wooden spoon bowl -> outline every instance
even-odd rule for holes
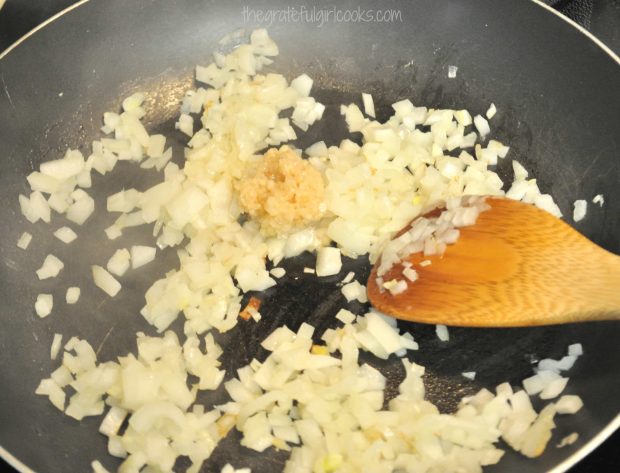
[[[420,253],[407,257],[419,275],[419,280],[409,284],[405,293],[393,295],[377,286],[376,263],[370,275],[367,286],[369,299],[374,307],[387,314],[405,320],[427,323],[479,327],[505,327],[545,325],[598,320],[620,319],[620,258],[594,244],[563,221],[531,205],[507,199],[490,198],[486,201],[492,208],[480,214],[475,225],[460,228],[460,238],[440,256],[425,256]],[[396,264],[382,279],[387,281],[393,278],[402,279],[402,265]],[[421,260],[431,260],[430,266],[419,266]]]

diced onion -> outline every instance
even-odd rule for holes
[[[285,269],[280,267],[276,267],[271,269],[270,272],[271,275],[277,278],[281,278],[282,277],[286,274],[286,270]]]
[[[77,237],[76,233],[70,228],[68,227],[60,227],[55,233],[54,231],[54,236],[64,243],[68,244],[75,240]]]
[[[53,306],[53,296],[50,294],[38,294],[35,304],[35,311],[37,315],[41,318],[47,317],[51,313]]]
[[[571,445],[576,442],[579,438],[579,434],[575,432],[574,432],[570,434],[561,439],[561,441],[557,444],[557,448],[561,448],[566,446]]]
[[[123,276],[130,266],[131,256],[129,250],[125,249],[118,249],[112,256],[108,261],[106,267],[109,272],[114,275],[119,276]]]
[[[568,355],[571,356],[575,356],[577,357],[583,355],[583,348],[581,344],[582,343],[576,343],[568,346]]]
[[[583,406],[583,401],[579,396],[575,395],[563,395],[555,404],[558,414],[574,414],[578,412]]]
[[[335,317],[339,320],[345,324],[350,324],[354,321],[356,316],[351,312],[345,309],[340,309],[338,313],[337,313]]]
[[[490,133],[490,128],[488,123],[487,120],[480,115],[476,115],[473,120],[474,124],[480,135],[482,139],[483,138]]]
[[[564,378],[560,377],[551,381],[545,386],[540,395],[540,399],[552,399],[558,396],[565,388],[569,378]]]
[[[67,209],[66,214],[67,219],[81,226],[90,216],[94,212],[95,206],[94,200],[89,195],[82,191],[74,201]]]
[[[366,291],[366,287],[362,285],[357,281],[352,282],[344,285],[341,290],[342,293],[345,297],[348,303],[349,302],[356,300],[362,303],[366,303],[368,301]]]
[[[487,119],[492,119],[495,115],[497,111],[496,107],[492,102],[487,111],[486,114]]]
[[[302,74],[291,81],[290,85],[300,96],[305,97],[309,97],[313,84],[313,80],[306,74]]]
[[[321,277],[334,275],[339,273],[342,267],[341,254],[340,249],[332,247],[324,247],[317,250],[316,271],[317,276]]]
[[[45,279],[56,277],[64,267],[64,263],[54,255],[48,254],[45,259],[42,266],[36,271],[38,278],[42,280]]]
[[[99,428],[99,432],[104,435],[110,437],[117,434],[123,422],[129,413],[124,409],[116,406],[112,406],[102,421]]]
[[[95,285],[101,289],[108,294],[111,298],[117,295],[121,288],[121,285],[110,273],[100,266],[94,265],[92,268],[92,272]]]
[[[35,394],[40,395],[47,395],[50,401],[55,407],[61,411],[64,411],[65,397],[66,397],[64,391],[51,379],[43,379],[40,383],[35,392]]]
[[[26,250],[32,240],[32,236],[29,232],[23,232],[18,240],[17,245],[20,249]]]
[[[67,304],[75,304],[79,300],[81,291],[79,287],[69,287],[66,292],[66,296],[65,299]]]
[[[581,199],[574,201],[573,219],[576,223],[577,222],[581,221],[585,216],[587,211],[587,202],[582,199]]]
[[[436,325],[436,334],[438,339],[443,342],[448,342],[449,340],[449,335],[448,328],[444,325],[440,324]]]
[[[131,247],[130,251],[131,255],[131,264],[133,269],[136,269],[147,264],[155,259],[156,252],[156,248],[154,247],[136,245]]]
[[[373,118],[375,118],[375,107],[372,95],[366,93],[362,93],[362,97],[364,108],[365,114]]]
[[[192,138],[193,132],[193,119],[190,115],[182,114],[179,119],[175,126],[175,127],[188,136]]]
[[[52,343],[50,349],[50,359],[55,360],[58,354],[61,347],[62,339],[62,334],[55,333],[53,337]]]

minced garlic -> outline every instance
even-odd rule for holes
[[[269,235],[286,233],[298,228],[303,228],[320,219],[322,214],[322,204],[324,200],[324,184],[322,174],[288,146],[284,146],[279,149],[271,148],[263,157],[238,184],[240,202],[245,211],[253,218],[261,223],[262,232]]]

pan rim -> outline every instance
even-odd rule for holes
[[[13,468],[20,473],[37,473],[29,467],[23,462],[16,457],[3,447],[0,444],[0,457]]]
[[[533,3],[546,10],[575,28],[593,42],[609,56],[620,66],[620,56],[613,51],[613,50],[597,37],[583,27],[545,3],[541,0],[529,0]],[[41,23],[18,39],[4,50],[0,52],[0,60],[7,56],[10,52],[37,32],[67,13],[89,2],[91,0],[79,0],[74,4],[62,10],[48,19]]]
[[[530,0],[535,4],[548,11],[575,28],[593,42],[606,53],[620,66],[620,56],[613,51],[613,50],[597,37],[580,25],[568,17],[559,12],[541,0]],[[0,59],[3,57],[0,54]]]
[[[75,3],[55,14],[32,29],[26,33],[9,46],[3,51],[0,52],[0,60],[4,59],[9,53],[36,33],[58,19],[58,18],[90,1],[91,0],[80,0]]]
[[[552,468],[548,473],[564,473],[584,458],[590,454],[608,438],[617,430],[620,428],[620,414],[617,414],[615,418],[600,431],[588,442],[575,452],[559,464]]]
[[[620,412],[607,424],[589,441],[571,455],[548,471],[548,473],[564,473],[594,451],[598,447],[616,431],[620,428]],[[546,10],[570,25],[590,40],[620,66],[620,56],[602,41],[586,29],[540,0],[529,0],[533,3]],[[18,39],[4,50],[0,52],[0,61],[37,32],[71,11],[91,1],[89,0],[80,0],[57,13],[38,25]],[[0,444],[0,458],[20,473],[37,473],[1,445]]]

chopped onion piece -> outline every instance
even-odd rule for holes
[[[107,208],[108,212],[120,212],[127,213],[132,211],[140,201],[141,195],[136,189],[129,189],[127,190],[123,190],[115,194],[111,195],[107,198]]]
[[[122,235],[122,231],[121,230],[117,225],[113,224],[113,225],[105,229],[106,237],[107,235],[108,239],[113,240],[121,236]]]
[[[403,269],[402,273],[409,281],[414,282],[419,278],[417,271],[410,267]]]
[[[483,138],[490,133],[490,128],[488,122],[485,118],[480,115],[476,115],[473,120],[476,128],[481,137],[482,138]]]
[[[79,300],[81,291],[79,287],[69,287],[66,292],[66,296],[65,299],[67,304],[75,304]]]
[[[567,378],[560,377],[549,382],[543,389],[540,395],[540,399],[552,399],[558,396],[565,388],[569,379]]]
[[[369,117],[375,118],[375,108],[373,98],[371,94],[366,93],[362,93],[362,99],[364,108],[366,115],[371,116]]]
[[[147,264],[155,259],[156,252],[156,248],[152,247],[136,245],[137,246],[132,246],[130,251],[131,255],[131,264],[133,269],[136,269]]]
[[[354,322],[356,317],[353,313],[345,309],[340,309],[338,313],[337,313],[335,317],[339,320],[345,324],[350,324]]]
[[[108,261],[106,267],[108,271],[112,274],[120,277],[124,275],[130,266],[131,255],[128,249],[118,249],[112,256]]]
[[[306,148],[305,153],[310,157],[317,157],[326,156],[328,153],[328,149],[324,141],[319,141],[310,146]]]
[[[475,371],[472,371],[468,372],[462,372],[461,375],[466,378],[473,381],[475,379],[476,373]]]
[[[577,357],[583,355],[583,348],[581,343],[576,343],[568,346],[568,355],[571,356],[575,356]]]
[[[58,354],[61,347],[62,339],[62,334],[55,333],[53,339],[50,349],[50,359],[55,360]]]
[[[18,240],[17,245],[20,249],[26,250],[28,247],[32,239],[32,235],[28,232],[24,232],[24,234],[23,232]]]
[[[547,371],[539,370],[538,373],[528,378],[524,379],[522,383],[524,388],[529,395],[533,395],[537,394],[541,392],[546,388],[553,382],[559,379],[564,379],[556,373],[552,371]]]
[[[392,320],[386,320],[387,316],[372,311],[365,315],[366,325],[366,329],[378,342],[387,354],[398,352],[402,347],[401,340],[397,328],[392,325]]]
[[[47,395],[50,401],[55,407],[61,411],[64,411],[65,398],[65,394],[63,390],[51,379],[43,379],[35,391],[35,394],[40,395]]]
[[[117,434],[121,426],[128,414],[127,410],[116,406],[112,406],[102,421],[99,428],[99,432],[104,435],[110,437]]]
[[[339,273],[342,267],[341,254],[340,249],[332,247],[324,247],[317,250],[316,271],[317,276],[321,277],[334,275]]]
[[[467,110],[459,110],[454,112],[454,116],[458,123],[464,127],[472,124],[472,118],[470,114]]]
[[[101,289],[108,294],[111,298],[117,295],[121,288],[121,284],[107,271],[101,266],[93,265],[92,268],[92,272],[95,285]]]
[[[345,120],[351,132],[361,131],[365,124],[366,120],[358,106],[354,104],[350,104],[349,106],[341,106],[341,114],[345,116]]]
[[[55,232],[54,231],[54,236],[60,240],[64,243],[68,244],[75,240],[77,238],[77,234],[70,228],[65,226],[60,228]]]
[[[592,201],[594,204],[598,204],[601,208],[604,204],[604,196],[601,194],[597,194],[592,200]]]
[[[64,263],[54,255],[50,254],[45,257],[42,267],[35,272],[40,280],[56,277],[64,267]]]
[[[270,270],[270,274],[275,277],[277,278],[281,278],[282,277],[286,274],[286,270],[283,268],[279,267],[275,267]]]
[[[577,222],[581,221],[585,216],[587,211],[587,202],[581,199],[574,202],[573,219],[576,223]]]
[[[407,290],[408,286],[407,282],[403,280],[393,280],[383,284],[383,288],[384,287],[390,291],[391,295],[395,296],[405,292]]]
[[[122,105],[123,110],[127,112],[134,112],[138,110],[141,106],[145,99],[145,95],[141,92],[137,92],[123,100]]]
[[[578,357],[574,356],[568,355],[569,356],[564,356],[558,363],[558,365],[557,365],[560,370],[565,371],[570,370],[573,366],[577,358]]]
[[[313,80],[306,74],[302,74],[291,81],[290,85],[300,96],[305,97],[309,97],[313,84]]]
[[[436,334],[440,341],[444,342],[448,342],[449,340],[449,334],[447,326],[439,324],[437,325],[436,326]]]
[[[548,194],[538,195],[535,199],[534,204],[539,208],[546,211],[559,218],[562,214],[559,208],[555,202],[554,202],[552,197]]]
[[[564,395],[555,403],[556,409],[558,414],[574,414],[578,412],[583,406],[583,401],[579,396],[575,395]]]
[[[175,124],[175,128],[179,130],[187,136],[192,137],[193,135],[193,117],[187,114],[182,114],[179,119],[177,123]]]
[[[448,78],[456,78],[458,69],[458,67],[453,65],[449,65],[448,68]]]
[[[82,191],[78,195],[78,196],[68,208],[66,214],[67,219],[81,226],[90,216],[94,212],[95,206],[94,200],[89,195]]]
[[[486,116],[488,120],[492,119],[495,115],[497,111],[496,107],[492,102],[489,108],[486,113]]]
[[[579,438],[579,434],[575,432],[574,432],[561,439],[561,441],[557,444],[557,448],[562,448],[566,446],[574,444],[578,439]]]
[[[512,163],[514,174],[514,180],[517,181],[522,181],[526,180],[528,176],[528,172],[527,171],[518,161],[514,160],[513,159]]]
[[[53,296],[50,294],[39,294],[35,303],[35,311],[37,315],[41,318],[48,316],[51,312],[53,307]]]
[[[366,291],[366,287],[362,285],[357,281],[352,282],[344,285],[341,290],[342,293],[345,297],[348,303],[349,302],[356,300],[362,303],[366,303],[368,300]]]
[[[29,222],[34,223],[43,218],[47,218],[47,213],[44,208],[37,195],[37,191],[32,193],[30,198],[20,194],[19,199],[20,208],[21,212],[24,216]],[[41,194],[41,198],[43,198]],[[37,202],[35,205],[35,201]]]

